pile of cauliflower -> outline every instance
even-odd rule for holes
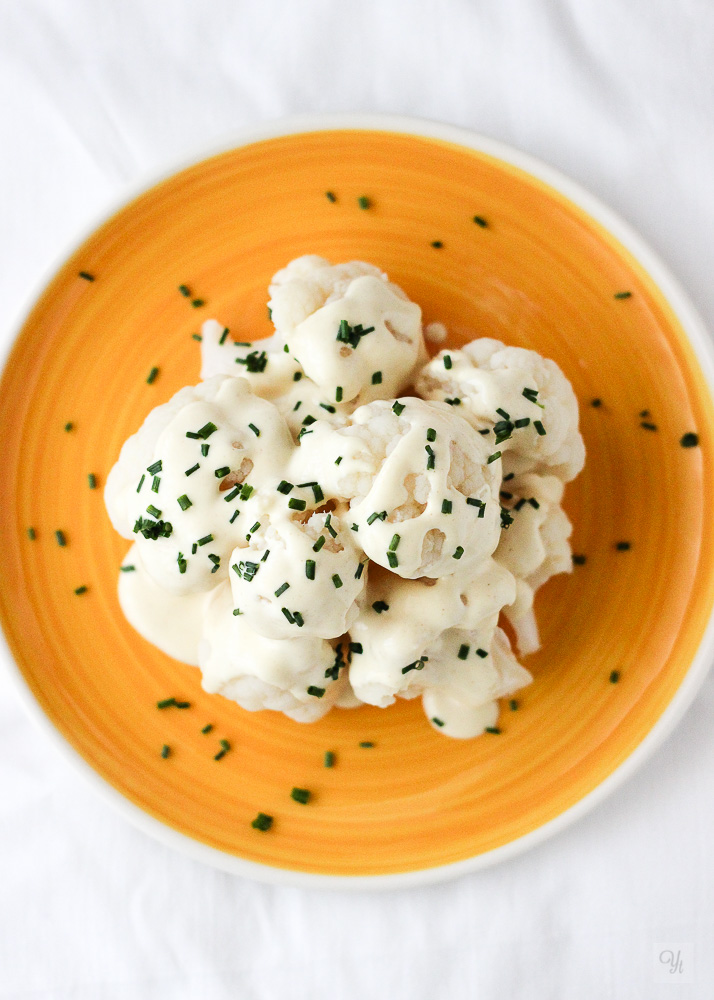
[[[561,506],[564,484],[576,476],[585,462],[575,394],[557,365],[534,352],[484,338],[427,359],[420,308],[378,268],[360,261],[333,265],[318,256],[295,259],[271,280],[269,308],[276,333],[268,340],[237,344],[223,325],[212,319],[202,324],[202,380],[152,411],[138,432],[129,438],[107,480],[105,500],[115,530],[134,543],[119,579],[120,603],[133,626],[163,650],[202,669],[203,686],[251,710],[274,709],[302,722],[315,721],[335,706],[390,705],[397,699],[421,696],[426,716],[437,731],[457,737],[473,737],[496,724],[499,700],[533,680],[518,662],[499,623],[501,613],[513,629],[521,656],[539,648],[533,595],[552,575],[571,571],[570,523]]]

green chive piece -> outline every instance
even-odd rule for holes
[[[320,503],[324,498],[324,494],[321,488],[318,484],[314,484],[312,487],[315,503]]]
[[[382,384],[382,371],[377,371],[372,374],[371,381],[373,385]]]
[[[325,751],[323,761],[324,767],[329,768],[333,767],[335,762],[335,753],[331,751]]]
[[[227,494],[224,498],[225,502],[229,502],[237,497],[242,494],[242,486],[237,486]]]
[[[132,564],[128,564],[120,566],[120,571],[123,572],[131,572],[135,571],[136,567]]]
[[[201,729],[201,733],[203,734],[207,734],[211,732],[214,728],[213,724],[209,723]]]
[[[685,448],[689,448],[698,446],[699,442],[699,438],[697,434],[693,432],[688,432],[683,435],[679,442],[681,446]]]
[[[191,703],[187,701],[183,701],[175,700],[175,707],[179,709],[187,709],[191,707]]]
[[[536,420],[532,423],[537,432],[539,436],[546,436],[546,431],[541,421]]]
[[[587,557],[581,554],[573,554],[571,558],[574,565],[580,566],[585,564]]]
[[[623,300],[632,297],[632,291],[622,291],[614,294],[614,298],[617,300]]]
[[[370,748],[374,747],[374,743],[370,741],[363,741],[359,743],[360,748]]]
[[[185,494],[176,499],[179,505],[183,511],[187,510],[188,508],[192,506],[192,501]]]
[[[473,218],[473,222],[477,224],[480,228],[486,228],[488,225],[487,221],[482,216],[476,215]]]
[[[325,545],[326,541],[325,536],[320,535],[313,546],[313,552],[319,552],[321,548]]]
[[[501,451],[497,451],[488,457],[487,464],[490,464],[495,461],[501,458]]]
[[[394,534],[390,542],[389,551],[393,552],[397,550],[400,540],[400,534]]]
[[[360,579],[363,573],[366,563],[360,562],[355,573],[355,579]]]
[[[203,337],[199,334],[195,333],[192,334],[192,339],[197,340],[195,341],[201,342]]]
[[[427,430],[426,439],[430,442],[435,442],[437,434],[435,429],[430,428]]]
[[[156,703],[156,707],[159,709],[164,709],[176,705],[176,697],[171,697],[162,700]]]
[[[146,470],[149,474],[153,476],[162,471],[162,460],[158,460],[151,464]]]
[[[290,585],[288,582],[284,582],[275,592],[275,597],[279,597],[288,589]]]
[[[614,670],[609,674],[609,679],[610,683],[617,683],[620,678],[620,671]]]
[[[528,498],[528,503],[536,510],[540,508],[540,503],[534,498]]]
[[[248,500],[252,494],[254,490],[253,486],[249,485],[246,483],[241,487],[240,494],[240,499],[244,501]]]
[[[442,502],[441,512],[444,514],[452,514],[452,501],[445,498]]]
[[[160,518],[162,512],[153,505],[147,505],[146,512],[152,516],[156,518]]]
[[[185,574],[187,567],[187,561],[180,551],[177,556],[177,562],[180,574]]]
[[[67,544],[66,536],[62,530],[56,530],[55,535],[57,542],[60,547],[65,547]]]
[[[233,616],[238,616],[243,614],[243,613],[240,609],[236,608],[232,611]]]
[[[212,534],[208,534],[197,541],[198,546],[202,546],[214,540],[214,536]]]
[[[336,387],[335,398],[336,402],[341,402],[343,398],[343,389],[340,385]]]
[[[217,478],[223,478],[230,473],[230,466],[224,466],[214,470],[214,476]]]
[[[91,273],[84,271],[79,271],[78,276],[89,282],[93,282],[96,278]]]
[[[213,422],[209,421],[204,425],[196,432],[199,438],[205,440],[213,433],[218,429],[216,425]]]
[[[476,651],[476,655],[480,657],[481,658],[485,658],[489,655],[487,651],[480,648],[479,647]]]
[[[291,624],[295,624],[295,620],[291,612],[286,607],[282,607],[281,611],[287,620]]]
[[[270,830],[273,824],[273,818],[271,815],[259,812],[254,820],[252,821],[251,826],[256,829],[264,832]]]
[[[352,654],[363,654],[363,647],[361,643],[357,642],[349,642],[349,652]]]
[[[331,191],[326,191],[325,196],[329,202],[334,203],[337,201],[336,195]]]
[[[161,752],[161,757],[164,759],[168,758],[170,754],[170,748],[168,745],[164,744],[162,747]]]
[[[343,582],[338,574],[334,574],[332,577],[332,582],[336,589],[343,587]]]
[[[159,373],[159,367],[153,367],[150,371],[146,379],[147,384],[153,384],[157,377]]]
[[[497,727],[486,727],[484,731],[491,734],[497,735],[501,734],[501,729]]]
[[[194,298],[191,303],[192,307],[197,308],[201,307],[205,304],[205,300],[198,298]]]
[[[191,475],[200,468],[200,467],[199,463],[196,463],[193,467],[188,470],[185,471],[185,476],[189,476]]]
[[[315,580],[315,574],[316,564],[315,560],[310,559],[306,560],[305,569],[307,579],[311,580]]]
[[[393,412],[399,417],[405,408],[405,404],[400,403],[396,401],[392,406]]]
[[[389,606],[386,602],[382,600],[378,600],[372,604],[372,608],[376,613],[380,614],[389,610]]]
[[[519,709],[519,704],[517,700],[513,699],[512,698],[509,702],[509,707],[511,711],[515,711]]]
[[[301,380],[302,376],[302,372],[300,371],[296,371],[293,376],[293,381],[296,382]]]
[[[88,588],[86,585],[84,585],[77,587],[74,591],[75,595],[79,595],[83,594],[87,592]]]
[[[399,564],[397,554],[392,551],[387,551],[387,557],[390,568],[394,569],[398,567]]]
[[[461,400],[458,396],[453,398],[444,398],[444,402],[452,406],[456,406],[461,405]]]
[[[203,457],[207,456],[211,445],[203,443],[205,444],[201,444],[201,453]]]
[[[187,298],[191,296],[190,288],[184,284],[177,287],[181,295]]]
[[[288,508],[299,511],[304,511],[306,508],[306,501],[303,499],[291,498],[288,503]]]
[[[444,721],[437,717],[431,717],[431,722],[440,727],[442,727],[445,725]]]
[[[64,430],[67,432],[71,432],[74,428],[74,424],[71,422],[67,422],[64,426]]]
[[[295,801],[302,804],[307,804],[311,796],[310,790],[306,789],[294,787],[291,791],[291,798]]]
[[[229,334],[229,328],[224,328],[224,329],[219,340],[219,345],[223,345],[225,342]]]
[[[32,527],[28,527],[27,530],[27,536],[29,540],[35,540],[36,538],[36,533],[34,528]]]
[[[312,696],[319,698],[322,698],[325,692],[325,688],[322,688],[312,685],[307,688],[307,693]]]
[[[370,200],[367,196],[361,195],[357,200],[359,208],[363,210],[369,209],[371,204]]]
[[[157,476],[154,476],[152,482],[151,491],[158,493],[161,479]]]
[[[462,660],[466,660],[468,656],[471,647],[467,644],[461,644],[458,653],[458,658]]]
[[[292,484],[284,480],[283,479],[277,487],[277,491],[285,495],[289,494],[294,487]]]
[[[514,423],[515,428],[521,428],[529,425],[530,421],[530,418],[519,418]]]
[[[631,543],[627,541],[620,541],[616,543],[615,547],[617,551],[628,551],[631,547]]]
[[[324,409],[328,412],[332,414],[336,413],[336,408],[331,404],[321,403],[320,402],[319,406]]]
[[[464,550],[462,546],[458,546],[454,553],[453,554],[452,558],[457,559],[457,560],[461,558],[464,552]]]
[[[97,483],[96,476],[92,473],[88,473],[88,482],[89,488],[93,490],[97,488]]]
[[[447,354],[443,358],[443,362],[445,369],[449,370],[452,369],[452,360],[451,356]]]
[[[255,435],[257,437],[261,436],[260,435],[260,431],[253,423],[249,423],[248,426],[252,431]]]

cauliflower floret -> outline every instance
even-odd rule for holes
[[[327,488],[335,488],[341,496],[350,498],[350,515],[356,524],[359,543],[372,560],[405,578],[438,577],[473,568],[496,549],[500,531],[500,508],[498,500],[500,461],[489,461],[489,449],[475,431],[446,405],[410,397],[394,402],[380,400],[355,410],[348,427],[334,431],[328,444],[322,435],[319,440],[325,447]],[[345,461],[336,466],[333,451],[345,452]]]
[[[105,500],[115,528],[125,537],[136,540],[145,569],[157,583],[176,595],[209,590],[227,576],[228,556],[246,531],[236,512],[254,490],[252,483],[277,482],[289,459],[292,443],[287,427],[274,405],[254,395],[245,379],[217,377],[180,391],[172,400],[152,412],[140,430],[125,443],[118,461],[107,478]]]
[[[336,514],[293,510],[288,505],[291,500],[304,504],[298,495],[301,491],[293,490],[289,497],[280,495],[285,507],[262,516],[250,539],[248,548],[236,549],[231,556],[231,582],[235,607],[247,617],[253,629],[270,639],[289,639],[298,634],[328,638],[338,637],[348,630],[358,612],[357,601],[366,585],[365,559],[355,540],[355,536]]]
[[[433,727],[443,734],[458,738],[472,738],[483,733],[486,728],[494,726],[498,717],[497,699],[508,696],[533,681],[532,675],[519,664],[513,655],[508,637],[500,628],[495,628],[486,657],[479,657],[479,664],[471,662],[468,672],[453,671],[455,685],[451,686],[447,683],[430,686],[424,690],[422,700],[423,708]],[[459,635],[445,635],[442,645],[453,649],[459,640],[465,641],[469,633]],[[478,634],[472,634],[471,642],[479,641]],[[436,660],[439,653],[435,650],[433,655]]]
[[[553,575],[572,571],[571,549],[569,540],[572,530],[570,521],[560,505],[563,493],[563,483],[556,477],[526,473],[507,481],[503,487],[512,496],[507,502],[513,522],[502,534],[494,558],[517,578],[517,594],[514,603],[504,611],[516,633],[519,652],[523,655],[536,651],[540,646],[536,621],[532,609],[534,592]]]
[[[353,655],[350,671],[350,681],[357,697],[363,701],[383,707],[392,703],[396,697],[415,697],[431,684],[441,683],[438,663],[444,660],[439,643],[443,634],[481,635],[480,644],[487,649],[501,609],[515,598],[515,582],[511,573],[488,558],[474,573],[454,575],[439,579],[403,580],[383,571],[373,571],[360,613],[350,631],[351,637],[360,647],[360,651]],[[466,666],[456,658],[459,648],[458,643],[454,650],[454,667],[466,672]],[[473,654],[479,644],[473,643]]]
[[[297,259],[274,276],[270,289],[272,318],[277,330],[305,372],[331,400],[367,402],[373,399],[395,396],[410,384],[415,370],[426,358],[422,333],[420,308],[374,266],[357,261],[333,266],[322,258],[311,256]]]
[[[283,712],[298,722],[313,722],[325,715],[334,704],[347,684],[346,671],[340,670],[334,649],[323,639],[303,635],[279,640],[264,637],[253,629],[246,616],[233,614],[233,603],[229,584],[223,583],[205,597],[204,625],[199,650],[203,689],[211,693],[219,693],[249,711],[268,709]]]
[[[507,347],[494,339],[482,338],[467,345],[461,350],[443,351],[424,366],[416,382],[416,391],[426,399],[457,399],[461,400],[460,413],[503,454],[504,473],[533,471],[553,474],[567,483],[578,474],[584,463],[584,444],[578,430],[578,403],[571,386],[555,362],[523,348]]]

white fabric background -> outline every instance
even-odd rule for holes
[[[250,124],[296,112],[379,111],[431,117],[472,128],[539,156],[574,177],[623,214],[670,264],[714,330],[714,284],[711,280],[714,131],[714,7],[709,0],[342,0],[202,0],[0,0],[0,349],[10,341],[13,322],[41,274],[130,182]],[[68,1000],[274,1000],[420,1000],[665,998],[714,996],[714,883],[712,849],[714,818],[714,676],[709,679],[679,729],[630,782],[579,824],[515,861],[444,885],[405,891],[347,893],[266,886],[213,871],[173,853],[133,829],[103,804],[25,717],[4,670],[0,670],[0,998]],[[656,983],[655,945],[694,948],[693,983]]]

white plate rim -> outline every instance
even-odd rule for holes
[[[123,189],[54,260],[31,291],[0,360],[3,371],[29,314],[60,268],[98,228],[138,197],[178,173],[212,157],[257,142],[298,134],[332,130],[366,130],[398,133],[449,142],[497,158],[541,180],[595,219],[629,252],[655,282],[682,327],[700,365],[714,401],[714,344],[689,296],[659,256],[622,217],[577,182],[546,163],[503,142],[459,126],[416,117],[369,113],[331,113],[288,116],[242,128],[159,171],[152,171]],[[451,864],[393,874],[352,876],[299,872],[250,861],[213,848],[178,831],[143,811],[99,775],[52,723],[33,694],[12,655],[3,631],[1,641],[9,674],[26,713],[76,771],[81,774],[99,796],[137,828],[164,845],[216,869],[271,884],[339,890],[383,890],[415,887],[446,881],[511,859],[561,832],[597,806],[623,784],[648,760],[676,728],[701,687],[714,660],[714,610],[690,667],[670,703],[642,741],[612,773],[574,805],[531,832],[497,848]]]

